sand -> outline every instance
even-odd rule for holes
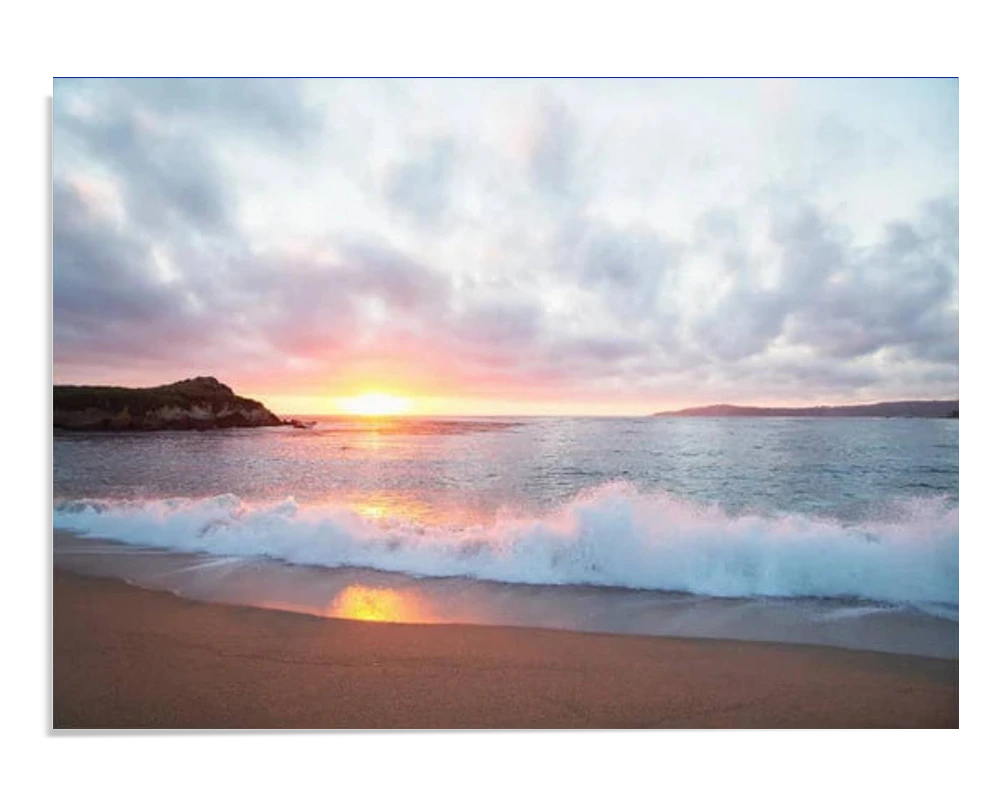
[[[405,625],[337,620],[279,611],[188,601],[167,593],[142,590],[114,580],[89,578],[55,569],[53,627],[53,727],[58,728],[601,728],[958,727],[958,661],[797,645],[579,633],[554,630],[445,625]]]

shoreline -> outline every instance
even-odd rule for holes
[[[57,729],[529,728],[786,727],[958,727],[958,660],[741,640],[696,639],[571,632],[566,630],[447,624],[399,624],[356,621],[182,599],[169,593],[138,588],[114,579],[88,577],[53,569],[53,726]]]
[[[53,531],[54,564],[61,569],[94,577],[123,580],[141,588],[171,592],[185,599],[290,611],[325,617],[358,618],[359,613],[410,624],[447,624],[560,629],[586,633],[741,640],[864,650],[953,659],[959,657],[958,620],[919,610],[900,609],[876,601],[812,598],[715,598],[697,594],[575,584],[555,585],[515,584],[459,577],[413,578],[404,574],[359,567],[330,567],[286,563],[272,559],[228,557],[168,550],[80,536],[60,528]]]

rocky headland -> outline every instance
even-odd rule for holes
[[[225,428],[294,425],[291,421],[282,421],[258,401],[236,395],[231,388],[212,377],[198,377],[156,387],[138,388],[58,385],[53,387],[53,425],[55,429],[104,431],[205,430]]]

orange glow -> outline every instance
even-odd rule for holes
[[[410,594],[389,588],[371,587],[352,585],[343,590],[328,608],[327,614],[331,617],[365,621],[408,623],[430,622],[429,618],[422,612],[417,598]]]
[[[351,397],[336,399],[338,409],[347,414],[370,417],[376,417],[398,415],[408,412],[412,409],[412,403],[408,398],[380,392],[369,392]]]
[[[657,411],[700,405],[701,401],[676,400],[622,401],[595,401],[576,398],[568,401],[558,400],[525,399],[434,395],[414,395],[404,399],[409,405],[403,414],[410,416],[434,417],[479,416],[511,417],[540,415],[545,416],[642,416]],[[356,414],[345,408],[342,403],[354,401],[354,397],[339,398],[317,395],[293,395],[250,389],[245,395],[263,402],[270,409],[279,415],[297,417]]]

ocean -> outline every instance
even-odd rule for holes
[[[959,432],[958,420],[866,418],[419,418],[379,419],[321,417],[312,429],[284,427],[196,432],[56,433],[53,440],[54,563],[80,573],[112,576],[188,597],[356,619],[541,626],[586,631],[807,643],[954,658],[958,656],[959,584],[958,564]]]

